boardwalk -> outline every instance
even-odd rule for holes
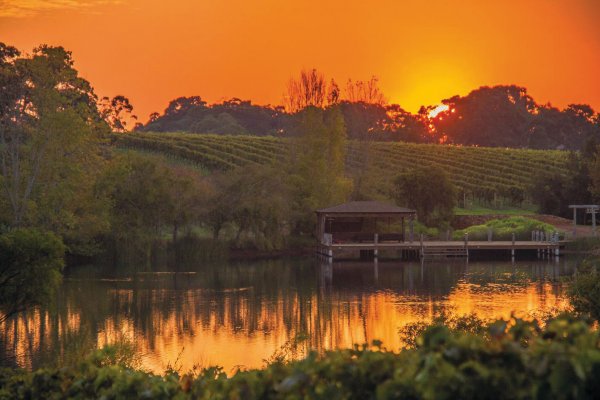
[[[352,243],[342,243],[320,244],[317,251],[321,254],[331,258],[341,256],[346,257],[350,254],[370,254],[374,257],[378,257],[383,251],[388,257],[397,258],[405,258],[437,256],[462,256],[467,257],[475,252],[486,251],[505,251],[513,256],[518,252],[527,251],[537,251],[541,254],[556,256],[560,255],[560,249],[564,246],[564,242],[534,241],[425,241],[412,241],[414,242]]]

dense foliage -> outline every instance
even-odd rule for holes
[[[531,197],[541,213],[564,216],[562,217],[572,217],[572,210],[568,205],[577,204],[591,204],[593,199],[592,192],[595,187],[591,178],[595,173],[590,158],[594,156],[596,152],[588,154],[584,153],[569,153],[566,166],[565,171],[561,172],[546,170],[537,172],[534,177],[534,182],[531,188]]]
[[[330,351],[321,356],[313,352],[303,360],[270,364],[263,369],[237,372],[229,378],[217,367],[181,376],[172,371],[162,377],[129,368],[109,352],[116,365],[111,365],[105,358],[97,356],[78,365],[59,369],[43,369],[33,372],[5,370],[0,374],[0,397],[5,398],[70,398],[243,399],[378,399],[535,398],[593,399],[600,389],[597,377],[600,373],[600,334],[585,321],[563,316],[550,321],[542,328],[537,323],[517,319],[495,322],[487,328],[486,336],[450,330],[442,325],[431,326],[417,340],[416,348],[403,350],[398,353],[379,348],[379,343],[369,346],[358,346],[353,349]]]
[[[97,99],[90,84],[79,76],[73,65],[71,54],[60,47],[41,46],[35,49],[31,55],[21,55],[18,50],[0,43],[0,159],[0,224],[16,227],[34,226],[57,233],[69,243],[71,249],[84,252],[95,236],[108,228],[99,211],[105,206],[103,198],[96,196],[93,190],[94,182],[103,166],[99,145],[103,136],[109,132],[108,127],[101,119],[96,104]]]
[[[417,114],[410,113],[397,104],[387,104],[375,77],[368,81],[349,81],[344,91],[332,80],[330,84],[322,74],[314,70],[302,71],[300,78],[291,80],[286,97],[287,107],[260,106],[236,98],[208,106],[199,96],[181,97],[170,102],[163,114],[153,113],[145,126],[141,126],[138,130],[163,132],[180,131],[203,133],[295,136],[302,121],[301,112],[308,107],[331,109],[337,108],[341,111],[350,139],[366,140],[405,141],[423,143],[446,143],[498,147],[583,150],[589,142],[600,142],[600,120],[597,113],[589,106],[584,104],[572,104],[561,110],[549,105],[538,104],[527,92],[526,88],[512,85],[477,88],[464,97],[456,96],[443,100],[446,110],[431,115],[436,106],[423,106]]]
[[[0,322],[18,313],[39,305],[48,303],[52,298],[61,280],[61,272],[64,265],[64,259],[65,247],[60,239],[55,234],[42,232],[32,229],[19,229],[0,235]]]
[[[456,203],[456,190],[454,186],[450,181],[445,171],[438,167],[420,167],[401,174],[394,180],[394,197],[397,203],[416,210],[420,220],[429,225],[441,226],[450,222],[453,216],[454,210]]]
[[[568,292],[570,301],[574,308],[578,312],[586,314],[597,321],[600,321],[600,275],[598,269],[600,262],[592,257],[580,265],[570,284]],[[595,242],[595,250],[600,249],[597,239]]]

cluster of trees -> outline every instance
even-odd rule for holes
[[[413,170],[399,175],[394,182],[394,188],[393,195],[397,203],[405,205],[408,207],[416,210],[420,221],[429,226],[445,227],[452,219],[454,215],[454,207],[456,206],[457,192],[456,188],[450,181],[445,171],[438,167],[418,167]]]
[[[215,104],[209,105],[198,96],[181,97],[171,101],[162,115],[155,112],[151,114],[148,123],[135,129],[154,132],[183,131],[202,133],[297,136],[302,133],[303,111],[309,108],[330,109],[338,109],[342,114],[349,139],[391,140],[400,140],[418,142],[427,142],[431,140],[425,119],[419,115],[414,115],[395,104],[388,104],[378,84],[377,78],[373,77],[366,81],[355,81],[349,80],[343,91],[333,79],[328,82],[323,74],[314,69],[302,71],[298,78],[290,79],[284,99],[285,106],[261,106],[253,104],[249,101],[236,98]]]
[[[448,108],[431,119],[433,132],[440,142],[471,145],[510,147],[522,147],[542,149],[562,149],[581,150],[600,142],[600,116],[587,104],[571,104],[562,110],[551,106],[539,104],[528,94],[525,88],[512,85],[508,86],[482,87],[473,91],[466,96],[456,96],[442,101]]]
[[[209,105],[198,96],[181,97],[172,101],[162,115],[153,112],[146,126],[139,124],[136,129],[147,131],[183,131],[203,133],[295,136],[302,121],[301,111],[309,107],[325,109],[340,108],[350,139],[388,141],[404,141],[424,143],[443,143],[467,145],[545,149],[565,149],[580,150],[600,142],[600,116],[587,104],[572,104],[561,110],[548,104],[539,104],[527,93],[526,88],[512,85],[508,86],[482,87],[464,96],[455,96],[442,101],[445,111],[433,112],[436,106],[424,106],[415,114],[407,111],[397,104],[389,104],[380,88],[376,76],[366,81],[348,81],[343,90],[333,79],[329,80],[318,70],[302,70],[297,78],[290,79],[284,98],[285,106],[261,106],[235,98],[221,103]]]
[[[562,216],[568,218],[572,217],[572,209],[568,209],[571,204],[591,204],[600,201],[600,146],[587,151],[569,154],[567,174],[554,174],[543,172],[534,177],[534,183],[530,189],[530,194],[540,213]]]

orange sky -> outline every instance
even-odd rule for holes
[[[287,80],[301,69],[315,67],[343,84],[348,78],[364,79],[376,74],[388,99],[414,112],[423,104],[438,104],[441,99],[457,94],[463,95],[480,85],[515,84],[526,86],[537,101],[562,106],[574,102],[590,104],[600,111],[600,0],[493,1],[432,1],[280,0],[0,0],[0,40],[28,51],[40,43],[64,46],[73,52],[77,67],[101,95],[123,94],[129,97],[143,122],[151,111],[163,111],[169,100],[182,95],[199,95],[210,103],[236,96],[262,104],[281,104]]]

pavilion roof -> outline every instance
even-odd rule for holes
[[[316,213],[323,214],[415,214],[417,211],[410,209],[401,207],[377,201],[353,201],[351,202],[345,203],[330,207],[316,210]]]

